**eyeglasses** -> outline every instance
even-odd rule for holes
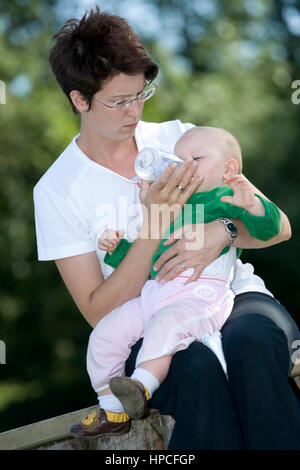
[[[157,88],[155,84],[151,84],[154,86],[149,88],[148,88],[137,94],[136,97],[131,99],[127,98],[121,99],[116,101],[111,105],[104,103],[98,99],[94,97],[92,98],[95,100],[105,106],[109,108],[112,108],[120,110],[124,110],[128,108],[134,101],[137,101],[142,103],[151,98],[155,93]]]

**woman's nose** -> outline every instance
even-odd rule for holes
[[[136,99],[137,100],[132,101],[130,105],[127,109],[127,112],[128,116],[134,117],[137,118],[141,116],[144,104],[144,103]]]

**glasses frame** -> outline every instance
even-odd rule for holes
[[[142,91],[137,94],[135,98],[130,99],[116,100],[116,101],[113,105],[109,105],[103,102],[94,96],[93,97],[94,100],[109,108],[114,109],[125,111],[134,101],[137,101],[143,103],[149,99],[152,98],[155,93],[157,89],[157,85],[151,82],[146,85]],[[145,99],[141,100],[141,95],[145,93],[145,92],[149,92],[149,94]],[[117,103],[121,101],[125,102],[121,104],[121,108]],[[153,86],[151,87],[146,90],[144,89],[146,88],[151,85]]]

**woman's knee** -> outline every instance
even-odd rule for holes
[[[231,314],[230,319],[234,318],[236,319],[255,314],[259,314],[263,317],[268,318],[276,324],[286,335],[289,347],[292,350],[294,341],[300,339],[300,333],[297,325],[287,310],[277,301],[272,296],[257,292],[247,292],[242,294],[237,295],[234,302],[234,306]]]
[[[245,365],[257,367],[257,362],[258,358],[263,358],[266,360],[277,360],[283,369],[288,373],[289,369],[290,358],[287,338],[283,330],[276,325],[271,319],[259,314],[249,314],[238,318],[234,318],[224,325],[223,330],[223,347],[226,360],[229,367],[235,364],[239,367],[244,367]]]
[[[171,374],[180,372],[180,377],[183,379],[184,383],[190,382],[194,384],[198,381],[208,381],[218,379],[220,373],[223,374],[223,371],[218,359],[211,350],[201,343],[196,341],[190,345],[188,349],[176,353],[173,358],[170,369]]]

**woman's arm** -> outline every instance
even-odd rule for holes
[[[129,252],[115,271],[105,280],[95,252],[85,254],[57,260],[56,265],[66,286],[79,309],[92,328],[111,311],[125,302],[139,295],[142,287],[149,276],[153,255],[157,249],[160,240],[169,225],[179,213],[187,200],[196,189],[200,182],[198,178],[193,178],[196,167],[191,159],[182,164],[179,170],[174,173],[177,165],[172,165],[166,170],[158,181],[152,185],[146,184],[142,187],[144,216],[139,238],[134,242]],[[159,217],[155,219],[156,225],[154,223],[151,210],[147,210],[153,205],[163,208],[160,210],[171,217]],[[169,206],[176,207],[178,213],[169,211]],[[184,192],[178,190],[178,184],[186,188]],[[156,237],[152,236],[155,231]]]
[[[130,251],[119,267],[105,281],[103,276],[96,252],[56,260],[57,267],[65,284],[78,308],[89,324],[93,327],[106,315],[115,308],[121,305],[128,300],[138,296],[142,287],[149,275],[152,257],[157,248],[159,240],[143,239],[138,239],[134,243]]]
[[[198,248],[197,246],[197,232],[193,226],[185,226],[183,234],[179,230],[173,233],[165,244],[172,246],[159,257],[155,264],[155,268],[160,272],[156,279],[157,281],[166,282],[173,279],[180,274],[187,268],[194,268],[194,272],[189,281],[190,282],[196,279],[207,266],[215,260],[226,246],[230,239],[230,235],[225,231],[223,225],[217,220],[203,225],[203,236],[199,238]],[[235,247],[248,249],[259,248],[264,248],[288,240],[291,236],[291,228],[287,217],[279,208],[282,218],[282,228],[280,233],[276,236],[266,241],[262,241],[252,237],[241,221],[237,219],[233,219],[238,227],[238,236],[233,245]],[[269,200],[253,184],[249,182],[254,192]],[[188,250],[188,244],[194,248]]]

